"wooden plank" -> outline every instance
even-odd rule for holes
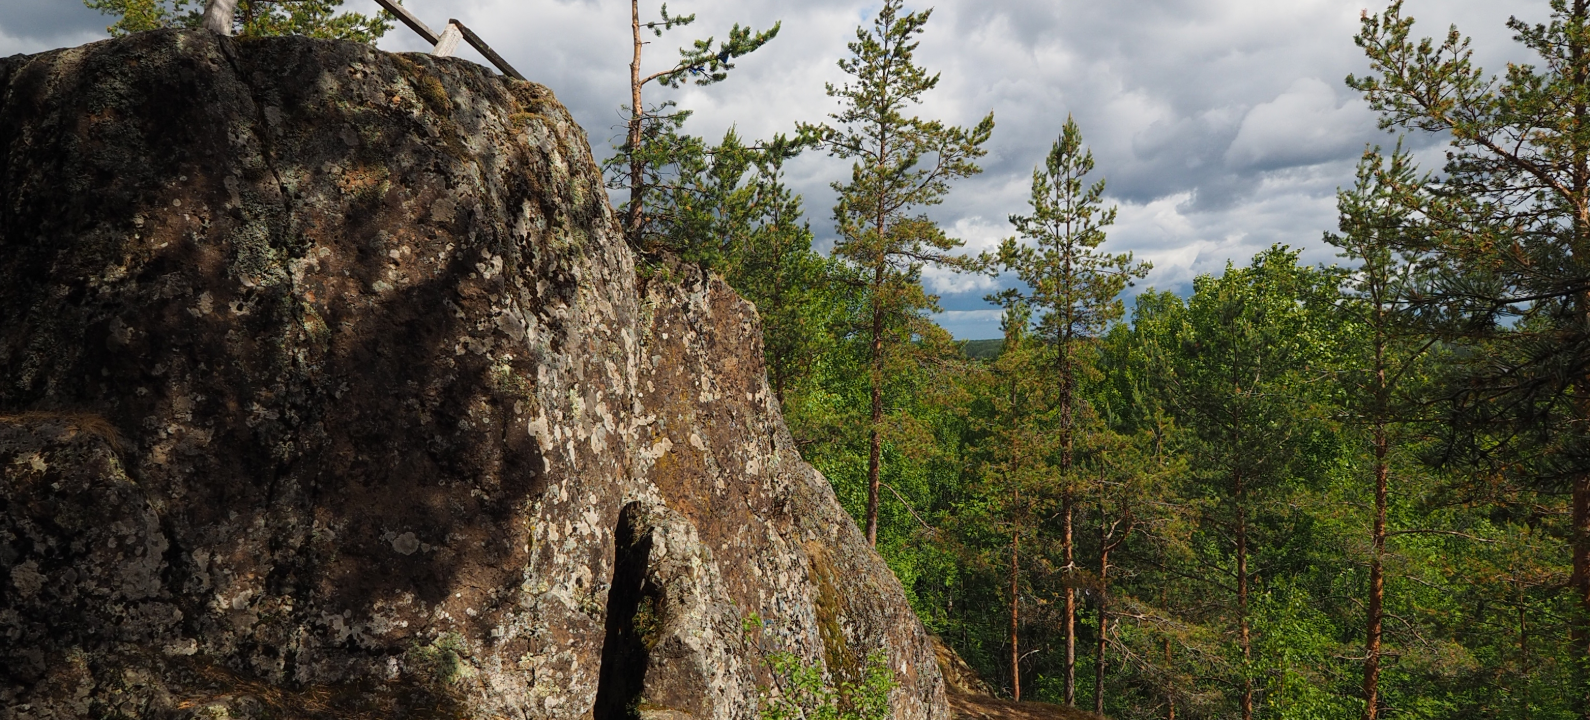
[[[493,50],[477,35],[456,19],[449,19],[450,24],[459,28],[465,40],[490,61],[505,75],[522,81],[526,79]]]
[[[393,0],[375,0],[381,6],[396,17],[433,46],[439,43],[440,39],[437,34],[411,13]]]
[[[462,36],[457,24],[450,22],[447,27],[442,33],[431,54],[438,57],[447,57],[452,56]]]

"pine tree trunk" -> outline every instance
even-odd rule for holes
[[[630,65],[631,85],[631,115],[627,129],[627,142],[629,155],[630,187],[625,224],[625,232],[632,246],[640,248],[644,193],[644,167],[640,152],[641,148],[643,115],[641,85],[641,58],[643,45],[637,0],[632,0],[633,59]]]
[[[228,36],[233,35],[233,26],[235,19],[235,11],[239,0],[207,0],[202,17],[202,24],[208,30],[215,33]]]
[[[1057,339],[1057,355],[1060,385],[1058,398],[1060,411],[1059,428],[1061,449],[1060,458],[1061,481],[1065,486],[1062,501],[1062,551],[1065,577],[1063,619],[1065,651],[1064,666],[1064,704],[1068,707],[1076,707],[1076,630],[1077,604],[1073,582],[1075,567],[1073,534],[1074,494],[1070,486],[1074,444],[1073,375],[1071,352],[1071,338],[1068,331],[1071,309],[1069,305],[1064,309],[1067,314],[1067,329],[1062,329]],[[1069,281],[1069,264],[1065,274]]]
[[[1590,720],[1590,476],[1582,473],[1574,481],[1572,493],[1573,565],[1571,581],[1578,605],[1570,635],[1578,671],[1577,676],[1578,686],[1575,699],[1581,720]]]
[[[1173,688],[1167,688],[1166,700],[1167,708],[1167,720],[1176,720],[1176,709],[1175,698]],[[1164,661],[1168,672],[1173,660],[1170,641],[1167,637],[1163,642]]]
[[[1167,684],[1165,696],[1167,709],[1167,720],[1176,720],[1176,710],[1174,686]],[[1168,681],[1173,659],[1170,637],[1165,637],[1162,641],[1162,645],[1164,661],[1164,665]],[[1161,610],[1167,619],[1173,616],[1168,601],[1168,588],[1162,583],[1161,590]]]
[[[1106,664],[1109,600],[1108,575],[1110,547],[1105,527],[1101,524],[1099,536],[1100,545],[1098,618],[1099,626],[1096,648],[1094,700],[1094,713],[1102,716],[1104,705],[1104,687]]]
[[[1077,612],[1075,591],[1070,583],[1074,566],[1073,551],[1073,521],[1074,511],[1071,493],[1067,492],[1063,500],[1062,517],[1062,547],[1066,578],[1063,615],[1065,650],[1064,667],[1065,671],[1064,694],[1064,704],[1069,707],[1075,707],[1076,629],[1076,618]]]
[[[1386,460],[1388,444],[1386,430],[1383,422],[1377,424],[1374,434],[1375,470],[1375,513],[1372,538],[1373,543],[1366,627],[1366,654],[1363,684],[1365,703],[1363,719],[1377,720],[1379,704],[1378,685],[1380,672],[1383,616],[1384,579],[1383,559],[1385,552],[1387,508],[1388,471]]]
[[[1386,424],[1389,400],[1385,365],[1384,314],[1376,308],[1375,369],[1375,414],[1372,440],[1374,456],[1375,492],[1375,505],[1372,534],[1372,551],[1366,629],[1366,653],[1363,683],[1365,705],[1362,717],[1366,720],[1378,720],[1380,703],[1378,689],[1382,651],[1383,605],[1384,593],[1384,561],[1387,527],[1388,486],[1389,481],[1388,462],[1389,441]]]
[[[1239,623],[1239,639],[1243,660],[1243,692],[1241,700],[1242,720],[1252,720],[1254,711],[1254,689],[1251,674],[1252,653],[1249,614],[1248,550],[1245,486],[1240,471],[1234,473],[1235,498],[1237,504],[1236,541],[1236,570]]]
[[[1525,717],[1529,717],[1528,709],[1533,699],[1532,684],[1529,677],[1531,672],[1528,645],[1527,620],[1527,598],[1521,591],[1517,608],[1518,624],[1519,656],[1520,680],[1522,687],[1519,691],[1520,700],[1526,710]]]
[[[1011,649],[1010,664],[1014,700],[1019,702],[1021,698],[1020,670],[1019,663],[1020,657],[1018,640],[1019,618],[1019,530],[1013,528],[1011,543],[1010,608],[1010,619],[1009,636]],[[1013,505],[1019,503],[1017,492],[1013,490]]]
[[[884,269],[883,262],[880,258],[875,270],[873,289],[871,339],[871,400],[868,479],[868,499],[865,522],[865,530],[868,543],[875,548],[877,544],[877,534],[881,465],[881,427],[883,411],[882,394],[883,370],[883,310],[879,294],[883,291]]]
[[[1573,658],[1577,667],[1575,700],[1580,720],[1590,720],[1590,474],[1582,472],[1574,479],[1572,491],[1572,584],[1577,607],[1570,630]],[[1585,126],[1590,117],[1583,93],[1589,81],[1581,32],[1585,29],[1587,17],[1587,0],[1574,0],[1571,7],[1570,63],[1576,100],[1573,109],[1574,166],[1573,187],[1576,215],[1574,219],[1575,243],[1573,254],[1582,264],[1586,253],[1590,251],[1590,155],[1585,144]],[[1590,420],[1590,378],[1585,378],[1575,390],[1581,395],[1576,408],[1580,424]],[[1590,314],[1590,293],[1579,292],[1577,311],[1582,318]]]

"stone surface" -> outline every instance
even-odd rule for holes
[[[929,638],[936,656],[937,665],[943,678],[947,693],[954,694],[985,696],[993,697],[994,693],[991,688],[964,659],[936,635]]]
[[[612,216],[585,135],[544,86],[505,80],[469,62],[384,53],[356,44],[293,38],[239,41],[173,30],[0,61],[0,717],[754,718],[769,651],[792,650],[842,677],[884,648],[897,675],[892,707],[900,720],[943,718],[948,712],[932,648],[894,579],[835,501],[825,480],[799,459],[765,382],[756,312],[718,280],[677,266],[638,275]]]

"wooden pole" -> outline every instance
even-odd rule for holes
[[[438,57],[449,57],[453,55],[458,43],[463,37],[458,25],[450,22],[439,38],[432,51],[432,55]]]
[[[437,47],[443,44],[444,36],[450,36],[455,28],[461,37],[505,75],[521,81],[526,79],[476,34],[457,19],[450,19],[447,31],[440,36],[395,0],[374,0],[434,47],[437,56],[448,56],[456,43],[456,39],[445,37],[449,41],[446,47]]]
[[[415,16],[393,0],[375,0],[381,6],[396,17],[434,47],[439,41],[439,36]]]
[[[498,68],[505,75],[521,81],[527,80],[483,41],[480,37],[456,19],[450,19],[450,23],[457,26],[462,33],[465,40]]]

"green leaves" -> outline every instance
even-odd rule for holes
[[[783,652],[772,653],[769,659],[776,686],[772,688],[764,688],[759,699],[759,720],[887,720],[892,717],[889,695],[895,684],[886,654],[880,651],[867,656],[865,666],[859,670],[859,678],[834,678],[824,673],[820,665],[806,662],[791,653]]]
[[[781,26],[776,22],[773,27],[765,31],[755,32],[750,28],[743,28],[737,24],[731,28],[729,40],[713,48],[714,38],[696,39],[690,47],[679,49],[680,59],[675,67],[654,76],[661,84],[676,88],[687,82],[700,86],[707,86],[727,79],[727,73],[735,67],[731,60],[751,53],[775,37]],[[675,19],[674,24],[689,24]],[[691,15],[688,20],[693,20],[695,16]],[[662,35],[659,28],[656,35]],[[663,14],[666,18],[666,5]]]
[[[906,115],[905,110],[939,81],[914,63],[915,38],[931,13],[901,13],[901,0],[885,0],[871,31],[858,27],[857,40],[849,45],[852,55],[838,63],[854,80],[840,87],[828,85],[828,95],[841,99],[842,108],[829,116],[837,125],[799,125],[802,137],[813,137],[833,155],[854,160],[850,183],[833,183],[840,199],[833,212],[841,236],[832,252],[851,269],[869,307],[856,325],[869,342],[870,386],[868,501],[865,521],[868,540],[876,540],[885,412],[885,369],[892,360],[911,358],[897,351],[913,340],[945,334],[922,315],[937,308],[936,299],[924,291],[919,278],[924,265],[970,269],[973,262],[948,252],[962,243],[949,237],[920,210],[940,202],[951,180],[981,172],[974,162],[994,127],[991,114],[971,131]]]
[[[83,0],[87,7],[118,18],[107,30],[113,37],[122,37],[130,33],[172,27],[199,27],[204,7],[204,0]]]
[[[646,75],[642,73],[642,30],[649,30],[654,37],[661,37],[664,31],[694,23],[696,15],[670,15],[663,3],[659,20],[641,23],[639,0],[631,0],[633,41],[633,57],[630,67],[630,115],[624,144],[603,165],[609,188],[629,190],[629,198],[621,208],[625,218],[625,231],[632,247],[651,253],[669,249],[666,244],[657,244],[658,237],[679,236],[675,230],[657,225],[679,220],[658,215],[657,208],[691,208],[691,204],[678,205],[677,198],[657,200],[647,196],[674,172],[681,181],[670,190],[687,192],[693,175],[706,171],[705,150],[699,139],[678,134],[690,112],[673,110],[672,101],[648,108],[642,100],[644,86],[655,81],[674,89],[689,81],[704,87],[724,80],[734,66],[730,60],[753,52],[778,35],[779,25],[760,33],[734,24],[728,41],[713,48],[714,38],[699,39],[679,50],[680,58],[672,67]],[[794,154],[775,152],[781,162]],[[733,167],[737,161],[731,158],[724,167]]]
[[[344,0],[239,0],[235,23],[240,37],[295,35],[373,43],[392,27],[390,15],[384,12],[369,16],[357,13],[338,13]],[[204,5],[203,0],[83,0],[88,7],[119,19],[106,29],[112,36],[119,37],[130,33],[163,28],[199,28]]]
[[[877,287],[888,292],[891,306],[903,312],[932,307],[932,300],[903,286],[915,284],[914,275],[924,263],[969,268],[971,264],[947,253],[962,243],[949,237],[918,210],[941,202],[952,180],[981,173],[974,161],[986,153],[983,148],[994,127],[991,113],[970,130],[906,114],[911,106],[920,103],[923,94],[938,84],[938,74],[930,75],[914,61],[915,37],[920,34],[932,11],[901,14],[901,0],[886,0],[871,29],[857,28],[857,40],[849,44],[851,55],[838,63],[853,79],[838,87],[827,85],[828,96],[841,99],[842,108],[829,116],[835,124],[803,125],[801,130],[813,134],[836,157],[854,160],[850,183],[832,183],[841,196],[834,213],[841,236],[834,253],[876,275],[882,271],[885,282]]]
[[[1034,169],[1029,214],[1009,216],[1019,235],[1032,242],[1023,245],[1014,238],[1004,240],[997,254],[984,256],[983,263],[1013,272],[1029,290],[1025,292],[1014,290],[988,300],[1007,306],[1016,299],[1037,309],[1040,330],[1056,348],[1077,338],[1095,337],[1112,322],[1120,319],[1124,311],[1118,296],[1134,279],[1144,278],[1153,265],[1134,262],[1131,253],[1109,254],[1096,250],[1106,239],[1105,228],[1114,223],[1116,209],[1101,207],[1105,183],[1102,179],[1088,186],[1083,179],[1095,169],[1092,154],[1083,145],[1080,129],[1069,116],[1041,169]]]

